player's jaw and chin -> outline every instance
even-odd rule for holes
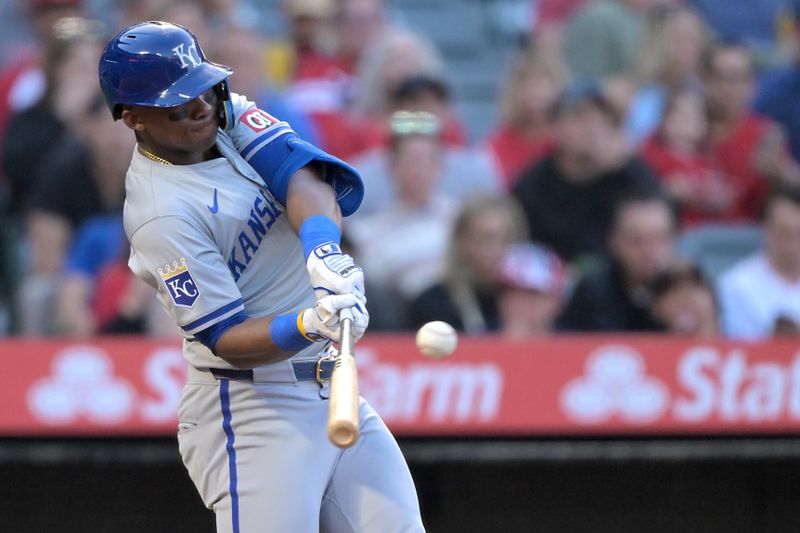
[[[171,108],[137,107],[146,126],[138,133],[150,151],[172,162],[179,164],[192,159],[191,155],[202,154],[215,146],[219,124],[219,115],[213,109],[199,118],[183,117],[178,120],[169,119],[169,114],[175,111]]]

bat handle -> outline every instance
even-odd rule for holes
[[[353,354],[353,345],[352,324],[353,318],[352,313],[349,309],[345,309],[340,312],[340,353]]]

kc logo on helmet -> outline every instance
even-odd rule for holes
[[[202,62],[202,61],[197,51],[196,44],[192,43],[184,50],[185,43],[182,43],[173,49],[173,50],[181,62],[181,68],[187,68],[190,64],[194,67],[199,66]]]
[[[199,290],[188,269],[185,258],[181,258],[180,261],[173,261],[172,265],[168,264],[163,267],[158,267],[158,272],[163,280],[172,299],[175,305],[183,307],[192,307],[196,301],[199,295]]]

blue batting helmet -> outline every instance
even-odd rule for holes
[[[101,88],[114,119],[121,119],[122,105],[132,105],[154,107],[173,107],[189,102],[211,88],[221,84],[222,97],[227,97],[227,78],[234,72],[229,67],[211,62],[206,59],[195,36],[184,27],[166,22],[150,21],[134,25],[120,32],[106,46],[99,62],[99,76]]]

